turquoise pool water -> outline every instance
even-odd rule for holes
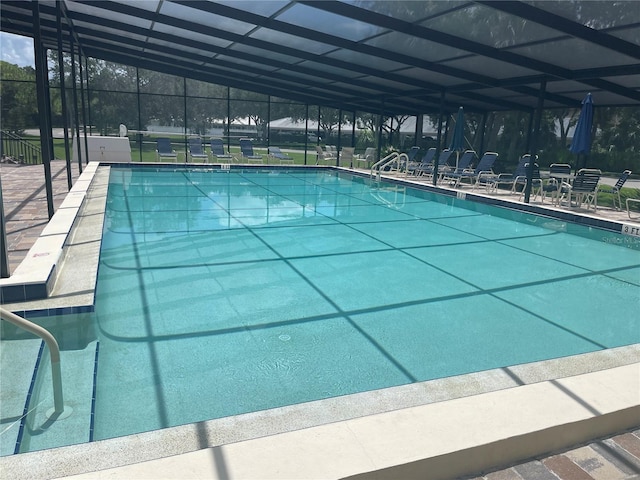
[[[100,344],[96,384],[94,439],[101,439],[352,393],[599,350],[640,342],[637,313],[640,309],[640,250],[620,235],[392,185],[380,185],[336,171],[288,171],[122,168],[112,167],[110,181],[95,303],[96,333]]]

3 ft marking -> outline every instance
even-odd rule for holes
[[[636,237],[640,237],[640,225],[631,224],[623,223],[622,229],[621,232],[622,234]]]

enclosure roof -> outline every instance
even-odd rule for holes
[[[544,108],[577,107],[588,92],[592,92],[595,106],[640,105],[640,3],[633,1],[569,0],[520,1],[485,0],[479,1],[376,1],[354,0],[335,1],[237,0],[212,1],[196,0],[131,0],[99,1],[43,0],[39,2],[3,0],[1,7],[1,31],[34,37],[34,5],[39,4],[41,40],[46,48],[57,49],[59,24],[64,51],[70,51],[71,38],[86,56],[253,91],[307,103],[359,111],[413,114],[438,110],[442,101],[449,112],[462,105],[469,111],[532,110],[538,105],[541,84],[546,83]]]

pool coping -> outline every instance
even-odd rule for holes
[[[0,458],[0,472],[15,480],[34,478],[296,478],[452,478],[500,468],[636,428],[640,421],[640,344],[581,356],[578,362],[571,357],[356,394],[168,428],[100,441],[27,453]],[[631,363],[583,373],[574,373],[602,355],[614,364],[619,354]],[[539,375],[551,377],[546,380],[520,384],[523,378],[537,379]],[[481,384],[490,388],[478,389]]]
[[[636,378],[640,364],[640,343],[617,349],[478,373],[325,400],[222,419],[203,422],[97,442],[11,456],[0,459],[1,470],[15,473],[12,478],[21,478],[19,471],[26,464],[37,463],[44,479],[110,468],[119,468],[147,461],[163,463],[162,458],[179,455],[188,455],[204,450],[228,450],[227,445],[239,445],[257,439],[308,431],[312,437],[330,425],[342,425],[362,418],[375,417],[384,424],[386,415],[405,410],[425,407],[432,404],[445,404],[460,398],[480,397],[488,395],[487,399],[499,398],[491,393],[513,390],[536,384],[548,384],[551,390],[559,388],[553,383],[562,378],[570,378],[616,370],[625,367],[632,368]],[[94,230],[96,221],[103,222],[96,212],[95,204],[105,200],[107,174],[109,164],[101,163],[94,169],[87,189],[73,225],[81,229],[83,222],[94,222],[87,230]],[[63,298],[68,301],[68,295],[7,306],[18,311],[52,315],[69,312],[69,309],[85,309],[93,307],[93,292],[86,292],[72,300],[73,306],[59,303]],[[637,411],[640,398],[635,398],[633,405],[610,412],[607,422],[614,417],[619,418],[609,426],[619,431],[632,413],[637,424],[640,417]],[[95,232],[89,234],[91,241],[71,236],[71,230],[66,234],[72,249],[88,245],[99,250],[99,242],[95,242]],[[597,422],[604,414],[576,420],[576,430],[584,430],[583,422]],[[399,456],[397,462],[380,468],[397,468],[408,463]],[[272,169],[271,165],[237,166],[243,169]],[[590,436],[607,430],[601,425],[596,428],[587,427]],[[640,397],[637,390],[627,390],[624,395]],[[58,256],[64,262],[71,261],[72,254]],[[634,387],[633,379],[626,378],[628,386]],[[100,172],[97,183],[93,183],[93,176]],[[123,478],[130,477],[130,471],[123,471]],[[607,401],[595,397],[594,403]],[[176,165],[161,164],[170,168]],[[530,436],[535,432],[521,433]],[[577,437],[570,437],[574,444]],[[282,169],[292,169],[285,165]],[[538,453],[528,452],[532,456]]]
[[[91,162],[86,166],[84,171],[71,188],[60,206],[29,250],[25,258],[18,266],[13,274],[7,278],[0,278],[0,303],[4,305],[49,297],[54,287],[58,273],[58,268],[64,259],[65,249],[70,234],[77,220],[98,166],[98,162]]]

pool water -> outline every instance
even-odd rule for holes
[[[636,312],[640,311],[640,250],[625,247],[624,238],[616,234],[403,187],[382,184],[330,170],[230,170],[112,167],[108,195],[95,304],[96,331],[100,343],[93,432],[96,440],[336,396],[605,349],[640,342]]]

